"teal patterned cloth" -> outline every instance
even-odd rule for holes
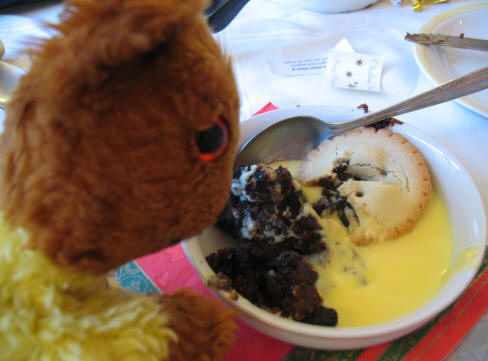
[[[120,286],[135,293],[161,293],[160,291],[146,275],[137,264],[137,263],[133,261],[128,263],[116,270],[115,275],[115,279]]]

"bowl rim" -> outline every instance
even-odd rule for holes
[[[401,135],[408,133],[412,137],[416,137],[430,147],[436,149],[448,159],[450,163],[462,173],[472,189],[475,200],[479,209],[481,222],[479,232],[480,245],[481,249],[475,267],[465,270],[456,272],[456,277],[451,277],[430,301],[413,311],[396,319],[372,325],[349,327],[331,327],[308,324],[284,318],[259,308],[239,294],[238,300],[233,300],[227,291],[209,289],[214,294],[243,313],[243,320],[251,319],[265,324],[269,327],[291,334],[319,339],[342,339],[347,340],[382,336],[386,334],[396,334],[402,331],[415,329],[429,321],[449,306],[465,291],[476,275],[483,261],[487,245],[487,233],[486,214],[478,188],[467,171],[458,160],[439,143],[411,125],[403,122]],[[297,116],[311,116],[330,121],[342,121],[352,119],[359,116],[364,111],[353,108],[338,106],[308,106],[285,109],[279,109],[253,116],[241,124],[241,134],[239,142],[239,149],[253,136],[258,132],[284,119]],[[214,273],[203,257],[199,260],[195,258],[193,242],[198,242],[198,235],[183,242],[183,248],[187,257],[204,282]],[[446,286],[455,281],[455,290],[447,294],[441,299],[437,300],[438,296],[446,292]],[[330,114],[334,114],[334,120],[330,119]],[[462,277],[460,283],[455,279]]]

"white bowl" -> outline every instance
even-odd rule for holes
[[[361,9],[366,7],[372,4],[377,2],[379,0],[310,0],[273,0],[274,2],[291,6],[291,7],[302,8],[308,10],[319,12],[328,13],[337,13],[353,11]]]
[[[243,321],[252,327],[268,335],[293,344],[311,348],[332,350],[362,348],[389,341],[404,335],[422,326],[455,301],[472,281],[482,261],[486,243],[486,216],[480,196],[472,180],[461,164],[440,145],[416,129],[406,124],[393,126],[393,130],[408,138],[422,153],[430,168],[435,189],[444,200],[452,226],[454,241],[452,265],[467,248],[478,247],[480,251],[472,269],[454,271],[437,295],[428,303],[406,316],[387,322],[371,326],[359,327],[328,327],[311,325],[290,320],[269,313],[255,306],[241,296],[236,300],[232,300],[228,292],[218,291],[214,293],[231,306],[241,310]],[[298,115],[312,115],[328,121],[342,121],[360,116],[360,111],[342,107],[300,107],[300,108],[277,110],[254,117],[241,124],[241,145],[254,134],[282,119]],[[184,241],[183,246],[187,256],[205,283],[208,278],[214,274],[205,259],[207,255],[223,247],[234,244],[234,241],[214,227],[210,227],[194,238]]]

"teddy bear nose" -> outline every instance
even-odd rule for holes
[[[223,154],[227,146],[229,138],[229,131],[226,122],[220,116],[215,123],[210,128],[197,132],[195,138],[196,143],[199,150],[199,159],[208,162],[215,160]]]

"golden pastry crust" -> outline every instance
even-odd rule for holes
[[[327,175],[332,176],[336,181],[337,189],[341,196],[345,197],[356,215],[347,227],[352,241],[358,244],[367,244],[385,239],[394,239],[411,231],[423,213],[430,198],[431,188],[431,178],[426,162],[417,148],[404,137],[387,129],[364,128],[352,131],[325,141],[316,149],[310,152],[306,161],[302,164],[298,177],[299,181],[310,184]],[[340,163],[347,176],[335,174]]]

